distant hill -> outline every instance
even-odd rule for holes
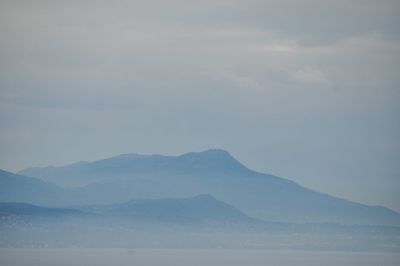
[[[41,207],[29,204],[24,203],[6,202],[0,202],[0,217],[4,217],[3,218],[11,216],[30,217],[41,217],[43,218],[56,217],[58,218],[68,216],[80,216],[86,214],[81,211],[72,209],[60,208],[51,208]]]
[[[61,186],[73,187],[66,190],[74,194],[67,200],[63,197],[58,203],[91,204],[109,204],[128,201],[132,199],[183,198],[203,194],[209,194],[237,208],[252,217],[268,221],[297,222],[330,222],[350,224],[369,224],[400,225],[400,214],[380,206],[370,206],[341,199],[305,188],[287,179],[252,171],[239,162],[227,152],[222,150],[209,150],[202,152],[192,152],[177,156],[127,154],[92,162],[82,162],[60,167],[30,168],[18,173],[55,183]],[[18,191],[18,186],[14,188]]]
[[[0,202],[0,218],[5,222],[13,224],[12,220],[19,221],[34,221],[40,226],[51,225],[52,220],[42,220],[49,218],[75,218],[79,220],[68,220],[69,225],[78,226],[81,224],[97,226],[102,225],[119,226],[146,225],[146,228],[157,228],[167,225],[183,225],[192,227],[203,226],[216,225],[222,228],[230,228],[231,225],[240,225],[244,226],[259,225],[263,225],[264,222],[250,218],[236,208],[218,200],[210,195],[200,195],[190,198],[174,198],[150,200],[133,200],[125,203],[105,205],[78,206],[66,208],[52,208],[23,203],[9,202]],[[64,222],[64,220],[60,219],[56,222]]]
[[[41,180],[36,178],[28,177],[1,170],[0,171],[0,202],[22,202],[47,205],[57,205],[61,203],[66,203],[73,195],[72,191],[66,190],[55,185],[55,184]]]
[[[174,198],[147,200],[133,200],[125,203],[108,205],[99,205],[82,207],[80,208],[86,212],[103,215],[140,221],[148,221],[162,223],[187,224],[197,224],[206,222],[237,223],[252,223],[257,221],[249,217],[234,207],[218,200],[210,195],[199,195],[188,198]]]
[[[266,222],[250,218],[234,207],[220,201],[209,195],[199,195],[191,198],[174,198],[150,200],[133,200],[125,203],[106,205],[76,206],[72,208],[51,208],[22,203],[0,203],[0,247],[115,247],[196,248],[257,248],[323,250],[384,251],[398,252],[400,247],[400,227],[356,225],[322,224],[315,223],[301,224]]]
[[[70,187],[77,187],[93,183],[100,182],[112,181],[116,179],[128,179],[157,176],[174,175],[202,175],[206,176],[213,175],[226,175],[228,174],[232,176],[253,174],[253,172],[240,163],[227,152],[223,150],[206,150],[208,151],[197,153],[189,153],[179,156],[149,155],[129,154],[125,154],[110,158],[92,162],[80,162],[65,166],[56,167],[52,166],[46,167],[27,168],[17,173],[19,174],[34,177],[53,182],[61,186]]]

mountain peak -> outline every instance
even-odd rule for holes
[[[179,157],[186,156],[211,156],[228,157],[233,158],[229,152],[225,150],[221,149],[209,149],[207,150],[206,150],[198,152],[191,152],[183,154]]]
[[[210,149],[204,151],[198,152],[194,152],[186,153],[175,158],[181,161],[186,167],[190,167],[192,170],[195,169],[198,171],[215,171],[215,173],[220,173],[221,170],[226,173],[235,174],[247,172],[246,173],[252,172],[237,160],[228,152],[224,150],[220,149]]]
[[[201,152],[198,153],[212,154],[226,156],[231,156],[229,152],[223,149],[209,149],[205,150]]]

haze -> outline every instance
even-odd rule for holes
[[[400,159],[399,88],[400,50],[399,1],[286,1],[229,1],[219,0],[207,1],[2,1],[0,8],[0,169],[15,171],[31,166],[61,165],[81,160],[93,160],[131,152],[147,154],[177,154],[214,148],[226,149],[252,169],[285,177],[316,190],[363,203],[384,205],[400,212]]]

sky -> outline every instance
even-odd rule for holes
[[[14,172],[30,166],[62,165],[82,160],[96,160],[124,153],[162,154],[173,155],[213,148],[225,149],[250,168],[290,179],[312,189],[362,203],[385,206],[400,211],[400,26],[400,1],[376,0],[236,0],[74,1],[39,1],[0,0],[0,168]]]

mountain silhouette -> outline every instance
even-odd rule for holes
[[[144,200],[132,200],[126,203],[107,205],[100,205],[81,207],[85,212],[121,218],[127,218],[140,221],[148,221],[162,223],[189,224],[195,224],[207,222],[220,222],[224,223],[229,222],[244,223],[255,222],[256,220],[252,219],[236,208],[217,199],[210,195],[198,195],[190,198],[175,198]]]
[[[76,217],[84,215],[84,213],[78,210],[73,209],[61,208],[51,208],[43,207],[25,203],[5,202],[0,202],[0,216],[4,218],[9,216],[30,217],[53,218],[57,218],[69,216],[72,217]]]
[[[251,217],[268,221],[295,222],[330,222],[352,224],[369,224],[400,225],[400,214],[381,206],[370,206],[349,201],[311,190],[301,186],[290,180],[250,170],[238,161],[226,151],[214,149],[201,152],[192,152],[177,156],[127,154],[92,162],[81,162],[70,165],[58,167],[32,168],[26,169],[18,173],[47,181],[61,186],[73,196],[56,198],[49,204],[110,204],[128,201],[134,199],[180,198],[191,197],[201,194],[209,194],[228,204],[236,207]],[[27,202],[38,202],[37,198]],[[12,187],[18,192],[19,186]],[[55,189],[49,188],[50,192]]]

